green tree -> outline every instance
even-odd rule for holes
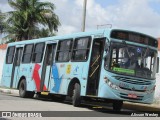
[[[15,37],[13,38],[17,41],[26,40],[36,38],[49,36],[54,34],[54,31],[57,31],[60,24],[58,16],[54,13],[55,7],[53,3],[47,2],[40,2],[40,0],[8,0],[9,5],[15,10],[5,13],[7,21],[5,27],[5,32],[10,34]],[[45,31],[45,35],[41,33]]]
[[[0,33],[3,33],[4,25],[4,18],[5,18],[2,12],[0,10]]]

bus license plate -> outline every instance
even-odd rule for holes
[[[131,98],[137,98],[137,95],[133,94],[128,94],[128,97]]]

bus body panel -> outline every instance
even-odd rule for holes
[[[27,90],[30,91],[35,91],[36,89],[35,83],[33,79],[33,72],[34,64],[30,63],[32,64],[21,64],[20,68],[20,72],[19,77],[17,84],[17,89],[18,87],[18,83],[19,83],[21,78],[24,77],[26,79],[27,83]]]
[[[6,87],[10,87],[11,82],[11,78],[12,68],[13,65],[9,64],[7,66],[6,64],[4,68],[3,66],[3,71],[2,75],[3,73],[2,81],[2,85]]]
[[[153,102],[154,94],[155,91],[153,90],[155,87],[155,80],[145,80],[147,84],[150,83],[148,84],[150,85],[145,85],[145,83],[142,85],[137,85],[120,81],[116,79],[115,80],[115,76],[122,77],[120,78],[125,78],[125,76],[121,75],[117,75],[103,70],[102,74],[101,75],[101,81],[99,85],[99,93],[98,97],[103,98],[119,100],[124,100],[134,102],[148,103],[152,103]],[[131,79],[129,80],[143,80],[139,78],[128,77],[126,77]],[[111,84],[108,84],[108,81],[104,78],[107,78],[111,83]],[[112,84],[113,85],[112,86],[116,85],[117,87],[118,88],[113,87],[109,86]],[[133,95],[134,96],[129,96],[129,95]]]

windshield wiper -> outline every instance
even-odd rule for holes
[[[129,58],[131,58],[131,54],[130,56],[128,49],[128,46],[126,42],[127,41],[122,41],[122,42],[124,45],[127,52]]]
[[[147,47],[147,48],[142,59],[144,60],[144,59],[148,53],[149,51],[149,47]]]

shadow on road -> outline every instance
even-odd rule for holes
[[[85,108],[89,110],[88,112],[87,110],[87,113],[83,111],[77,111],[81,113],[77,113],[77,115],[81,114],[82,116],[86,116],[86,114],[91,117],[92,116],[102,116],[107,117],[105,116],[114,117],[116,113],[116,116],[124,117],[131,116],[131,114],[134,112],[130,110],[124,110],[123,108],[121,112],[117,112],[112,110],[112,106],[109,104],[104,105],[106,106],[101,106],[97,103],[98,104],[93,103],[95,104],[89,104],[82,101],[81,107],[80,105],[79,108]],[[20,98],[17,94],[17,96],[11,94],[7,94],[7,96],[10,96],[21,99],[21,100],[25,99],[23,100],[35,100],[44,101],[51,102],[55,102],[59,103],[64,104],[72,105],[71,99],[69,98],[65,99],[67,100],[62,101],[54,100],[49,97],[45,96],[41,97],[43,96],[40,97],[34,96],[34,98]],[[76,111],[72,111],[76,114],[75,112],[78,112]]]

